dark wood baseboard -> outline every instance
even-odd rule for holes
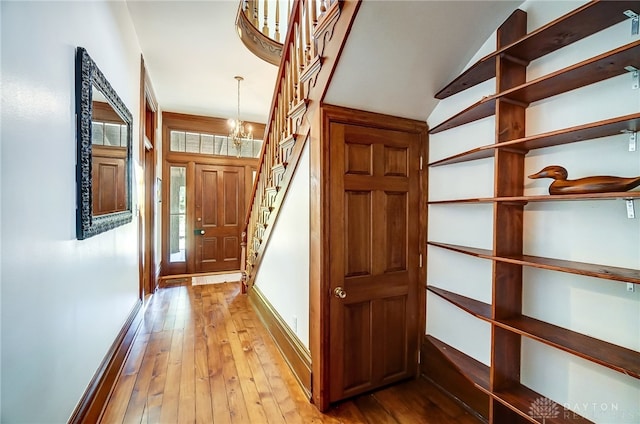
[[[425,336],[422,341],[421,352],[421,360],[420,367],[421,375],[434,383],[453,398],[460,402],[464,408],[477,415],[481,416],[483,420],[488,420],[490,399],[488,395],[477,388],[452,365],[436,346],[433,345]]]
[[[257,314],[259,318],[271,335],[282,355],[308,398],[310,399],[311,395],[311,358],[310,353],[306,347],[302,344],[298,338],[290,329],[283,319],[264,296],[256,285],[249,290],[248,294],[250,302]]]
[[[120,371],[128,355],[135,336],[142,320],[144,311],[142,301],[138,300],[134,306],[128,318],[108,352],[97,370],[70,418],[68,424],[90,423],[94,424],[98,422],[114,387]]]

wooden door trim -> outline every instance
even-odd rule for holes
[[[144,213],[138,213],[138,249],[139,271],[139,297],[144,300],[145,296],[152,293],[157,287],[159,274],[158,266],[155,262],[155,227],[154,218],[156,214],[156,192],[155,187],[157,150],[155,146],[158,120],[158,105],[151,82],[145,66],[144,58],[141,54],[140,63],[140,73],[139,136],[138,163],[142,166],[145,189],[144,202]],[[151,169],[146,169],[147,151],[151,152]],[[148,123],[147,106],[153,111],[152,120]],[[146,133],[147,126],[152,130],[151,139],[147,138]],[[147,282],[151,282],[151,287],[147,287]]]
[[[310,347],[312,358],[312,400],[321,411],[328,410],[330,381],[329,365],[330,279],[330,265],[328,253],[330,246],[330,205],[328,201],[330,190],[329,168],[330,124],[335,122],[410,133],[419,137],[420,151],[423,157],[423,166],[419,176],[420,197],[419,226],[419,244],[422,256],[422,263],[426,264],[427,200],[427,175],[426,168],[428,148],[428,128],[425,122],[375,113],[323,104],[313,122],[310,140],[310,287],[309,295],[310,303]],[[424,332],[426,311],[426,294],[424,290],[418,290],[418,330],[414,336],[419,347]],[[423,265],[418,271],[418,278],[420,282],[426,281],[426,269]]]
[[[187,168],[187,202],[195,193],[194,179],[195,175],[195,165],[236,166],[245,168],[245,199],[248,203],[248,194],[252,189],[252,170],[256,169],[259,159],[242,157],[210,155],[196,153],[176,152],[170,150],[170,134],[171,130],[218,134],[227,134],[228,126],[226,119],[162,111],[162,136],[164,141],[162,148],[162,172],[164,183],[162,187],[162,198],[167,200],[161,204],[162,224],[161,232],[162,236],[161,247],[162,266],[160,276],[179,275],[195,269],[195,260],[190,265],[188,257],[183,267],[178,268],[169,261],[169,218],[170,166],[183,166]],[[252,123],[254,130],[254,137],[261,138],[264,131],[264,124]],[[188,226],[186,230],[189,238],[189,231],[193,232],[193,227]],[[193,208],[187,204],[187,217]],[[191,245],[186,249],[193,249]]]

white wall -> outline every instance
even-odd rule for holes
[[[526,206],[524,216],[525,238],[524,249],[527,254],[640,269],[640,217],[628,219],[623,201],[601,201],[532,203]],[[640,347],[640,287],[630,294],[623,283],[524,267],[523,314],[638,351]],[[640,421],[640,381],[523,337],[521,374],[524,384],[598,423],[627,423]],[[526,111],[526,133],[530,135],[640,111],[640,90],[631,90],[631,76],[627,74],[532,104]],[[627,152],[628,136],[621,135],[534,151],[528,154],[525,161],[525,174],[531,174],[548,165],[559,164],[567,167],[571,178],[593,175],[640,176],[640,152]],[[427,332],[488,365],[490,359],[490,329],[488,325],[429,293],[427,307]],[[431,205],[429,209],[429,240],[491,249],[492,205]],[[427,283],[489,303],[491,298],[491,262],[429,247]],[[430,169],[430,199],[492,196],[493,191],[493,158]],[[533,79],[639,39],[631,34],[629,20],[533,62],[528,68],[528,80]],[[494,123],[491,117],[455,129],[430,136],[430,161],[494,142]],[[440,102],[428,120],[430,128],[496,90],[494,79]],[[520,7],[528,13],[529,32],[585,3],[559,1],[528,1]],[[527,180],[525,184],[525,195],[545,194],[551,180]],[[495,33],[469,64],[495,49]],[[635,200],[636,212],[640,207],[640,201]]]
[[[138,134],[140,49],[124,2],[3,2],[1,6],[2,30],[2,169],[2,259],[1,263],[2,331],[2,422],[66,422],[133,307],[138,295],[137,218],[133,223],[83,241],[75,240],[75,168],[74,63],[76,46],[85,47],[134,116],[134,134]],[[137,142],[133,152],[137,159]]]
[[[307,143],[304,148],[283,204],[280,209],[278,219],[272,231],[266,251],[256,275],[256,285],[305,346],[309,349],[309,156]],[[297,325],[293,322],[297,320]]]

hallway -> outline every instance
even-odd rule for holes
[[[308,402],[269,335],[253,311],[246,296],[241,295],[238,282],[195,286],[179,286],[160,289],[153,297],[145,312],[145,317],[104,414],[102,423],[311,423],[478,423],[476,419],[424,380],[411,381],[339,404],[326,414],[322,414]]]

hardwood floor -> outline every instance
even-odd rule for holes
[[[154,295],[145,312],[145,317],[103,416],[101,423],[283,423],[476,423],[480,422],[426,380],[413,380],[341,403],[325,414],[320,413],[305,397],[272,340],[251,308],[237,282],[211,285],[170,287],[161,289]]]

